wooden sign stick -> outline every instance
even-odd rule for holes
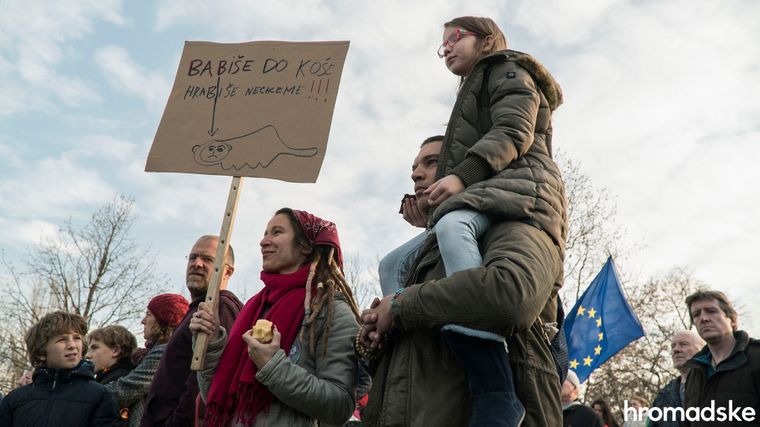
[[[229,241],[232,231],[242,184],[242,177],[238,176],[234,176],[231,184],[221,230],[219,234],[219,241],[216,252],[213,272],[212,272],[205,302],[211,305],[213,312],[217,312],[220,287],[224,273],[225,259],[225,254],[229,247]],[[196,337],[194,352],[191,364],[191,370],[197,371],[203,368],[208,344],[208,335],[204,333],[199,332]]]

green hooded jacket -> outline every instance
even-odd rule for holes
[[[563,282],[563,261],[567,228],[566,200],[559,170],[551,157],[551,112],[563,101],[560,87],[542,65],[527,54],[506,50],[488,56],[480,61],[462,85],[449,122],[440,157],[437,178],[452,174],[459,176],[467,187],[464,191],[449,198],[431,214],[431,226],[447,212],[468,207],[492,217],[492,225],[479,242],[484,266],[459,272],[447,278],[435,236],[428,237],[402,292],[392,304],[394,326],[381,359],[370,368],[374,371],[373,386],[363,420],[366,426],[467,426],[471,410],[471,399],[464,372],[450,353],[440,334],[440,328],[446,324],[455,324],[508,336],[509,356],[518,395],[527,412],[523,426],[561,426],[560,382],[549,346],[554,335],[546,324],[556,321],[557,293]]]
[[[560,172],[552,157],[552,113],[562,102],[562,94],[560,86],[543,66],[531,56],[520,52],[505,50],[490,55],[480,60],[461,87],[449,121],[441,151],[436,179],[452,174],[458,176],[466,186],[466,190],[449,198],[431,213],[431,225],[435,224],[445,213],[459,209],[470,209],[481,212],[491,217],[493,222],[501,220],[525,220],[546,232],[564,256],[567,229],[566,198]]]

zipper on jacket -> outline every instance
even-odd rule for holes
[[[448,149],[451,145],[453,137],[451,134],[451,130],[453,126],[453,119],[460,108],[464,100],[464,96],[459,96],[472,85],[472,75],[475,73],[471,73],[470,76],[465,79],[464,85],[460,87],[457,94],[457,98],[451,113],[444,136],[444,141],[442,145],[438,163],[439,167],[436,174],[436,181],[445,176],[443,173],[446,168],[446,164],[448,157],[448,153],[452,150]],[[443,169],[439,166],[444,165]]]
[[[453,125],[452,119],[462,103],[464,98],[459,95],[472,86],[472,77],[477,69],[491,67],[490,60],[485,61],[485,58],[490,58],[491,54],[483,58],[481,58],[475,66],[473,70],[465,80],[464,85],[460,87],[457,95],[457,99],[454,105],[444,136],[444,140],[439,158],[439,168],[436,174],[436,180],[443,178],[445,176],[441,172],[440,165],[445,165],[448,157],[446,154],[450,151],[445,149],[451,145],[450,131]],[[503,54],[508,59],[509,55]],[[484,79],[483,83],[488,84]]]
[[[54,375],[50,395],[49,393],[48,401],[46,406],[45,415],[46,415],[45,420],[45,426],[50,425],[50,420],[51,406],[54,399],[54,395],[58,381],[59,373],[57,369]]]

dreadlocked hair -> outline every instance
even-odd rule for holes
[[[322,357],[326,354],[328,338],[330,331],[334,310],[336,294],[341,294],[347,302],[358,323],[360,318],[359,309],[354,299],[352,291],[345,278],[335,258],[333,247],[321,245],[314,248],[309,274],[306,285],[306,295],[304,303],[305,314],[300,334],[301,340],[306,330],[309,335],[309,348],[312,355],[316,353],[317,328],[315,321],[324,310],[324,330],[322,334]],[[316,282],[316,286],[311,285]]]

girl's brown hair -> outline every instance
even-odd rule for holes
[[[444,24],[444,28],[455,27],[460,27],[468,31],[475,32],[478,36],[476,44],[476,49],[481,52],[481,56],[476,59],[469,67],[468,74],[472,71],[472,69],[479,59],[495,52],[506,49],[508,44],[505,36],[499,27],[491,18],[470,16],[463,16],[452,19]],[[492,42],[488,48],[485,47],[489,37]]]

